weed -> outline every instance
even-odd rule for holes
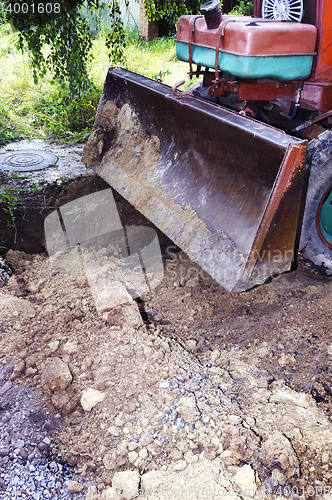
[[[26,180],[27,180],[29,176],[27,175],[20,176],[17,172],[15,172],[9,177],[12,179],[18,180],[21,183],[26,182]]]
[[[18,198],[15,196],[16,192],[14,189],[10,188],[5,188],[0,191],[0,205],[2,205],[3,210],[8,214],[9,214],[11,220],[6,219],[7,227],[14,227],[15,229],[15,218],[14,209],[16,206],[18,202]]]
[[[171,75],[171,73],[168,69],[165,71],[161,71],[157,74],[152,75],[152,79],[156,80],[160,82],[162,82],[165,77]]]
[[[70,100],[68,93],[62,89],[56,89],[51,93],[45,94],[39,93],[34,105],[35,114],[34,123],[36,125],[42,126],[48,136],[55,137],[63,142],[76,143],[86,141],[89,134],[95,118],[96,110],[100,96],[98,91],[93,87],[83,96],[80,99]]]

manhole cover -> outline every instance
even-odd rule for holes
[[[43,151],[33,150],[23,150],[19,151],[11,152],[3,154],[0,154],[0,169],[18,172],[26,172],[45,169],[46,168],[53,167],[56,163],[58,159],[56,156],[51,153]]]

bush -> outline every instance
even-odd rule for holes
[[[232,9],[232,14],[243,15],[249,16],[253,15],[254,5],[252,1],[244,0],[235,0],[234,5],[235,3],[233,10]]]
[[[34,107],[35,114],[34,121],[34,125],[42,126],[45,131],[48,135],[69,143],[85,142],[88,137],[95,118],[97,108],[101,92],[94,87],[90,87],[83,95],[76,99],[71,99],[67,90],[63,89],[58,89],[48,93],[40,93],[36,100]]]

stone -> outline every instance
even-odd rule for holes
[[[235,483],[238,485],[241,491],[240,495],[253,497],[255,494],[257,488],[255,480],[255,473],[253,469],[252,469],[250,465],[243,465],[237,472],[234,478]]]
[[[56,352],[57,348],[58,349],[60,343],[57,339],[56,341],[51,342],[48,344],[48,348],[49,348],[51,352]]]
[[[66,363],[64,363],[60,358],[56,357],[53,360],[43,372],[41,378],[41,383],[44,389],[54,390],[56,389],[65,390],[71,382],[73,377]]]
[[[137,459],[139,455],[138,454],[137,452],[133,451],[132,451],[128,453],[128,458],[130,463],[134,463]]]
[[[174,469],[174,471],[178,472],[179,471],[183,471],[187,466],[187,464],[185,460],[180,460],[175,464]]]
[[[191,350],[195,349],[196,345],[196,341],[194,340],[187,340],[186,343],[186,347],[190,350]]]
[[[102,402],[105,398],[106,393],[103,393],[97,390],[90,388],[84,391],[83,391],[81,399],[81,404],[83,408],[85,411],[89,411],[100,402]]]
[[[70,355],[76,353],[78,349],[78,346],[77,341],[74,341],[70,342],[70,341],[65,344],[64,344],[62,348],[65,353]]]
[[[25,460],[27,460],[28,456],[28,452],[23,448],[22,447],[19,451],[19,455]]]
[[[70,385],[65,391],[55,390],[51,397],[52,403],[56,410],[62,414],[66,414],[70,413],[75,409],[79,402],[79,398],[74,392]]]
[[[300,470],[299,462],[296,454],[290,442],[281,432],[277,431],[270,436],[262,445],[261,450],[258,456],[259,460],[267,467],[271,470],[275,468],[279,469],[282,473],[288,479],[295,475],[299,476]]]
[[[136,303],[132,301],[132,299],[126,290],[123,290],[124,296],[122,300],[120,296],[122,295],[118,296],[120,302],[124,302],[122,304],[115,307],[106,307],[106,309],[111,309],[110,312],[106,313],[109,326],[118,326],[122,329],[124,326],[136,329],[143,324],[143,321]],[[115,294],[116,297],[119,294]]]
[[[24,360],[20,360],[15,363],[15,365],[14,370],[10,377],[10,380],[14,380],[20,377],[24,371],[25,369],[25,362]]]
[[[9,381],[7,381],[0,389],[0,396],[4,395],[12,386],[13,384]]]
[[[118,493],[116,488],[111,487],[104,489],[101,495],[100,500],[117,500],[122,497],[118,494]]]
[[[234,425],[238,425],[242,423],[243,419],[240,417],[236,415],[230,415],[228,421],[229,419],[229,423]]]
[[[296,406],[304,408],[309,408],[313,401],[311,396],[307,394],[303,393],[299,393],[289,388],[285,384],[277,382],[273,382],[272,386],[273,390],[272,395],[270,399],[270,403],[281,404],[287,404]]]
[[[76,481],[72,480],[67,482],[67,492],[70,493],[80,493],[84,488],[84,486],[80,483]]]
[[[273,469],[271,474],[271,478],[276,481],[277,481],[278,484],[283,485],[286,483],[287,479],[285,475],[279,470],[277,469]]]
[[[37,374],[38,371],[37,368],[34,368],[30,366],[31,367],[27,368],[26,372],[26,376],[28,377],[32,377]]]
[[[99,496],[98,491],[96,486],[90,486],[87,488],[87,492],[85,496],[85,500],[99,500],[100,497]]]
[[[269,478],[265,480],[264,485],[266,492],[268,495],[272,495],[274,492],[279,483],[277,482],[279,481],[272,477],[269,477]]]
[[[159,384],[160,388],[161,389],[165,389],[169,388],[169,381],[166,381],[162,382]]]
[[[103,461],[104,467],[108,470],[114,470],[117,468],[117,464],[116,464],[112,454],[109,453],[104,456]]]
[[[143,474],[141,477],[141,483],[140,487],[143,495],[144,497],[149,498],[155,496],[158,498],[159,490],[162,480],[160,476],[160,472],[158,471],[153,470]]]
[[[135,498],[138,494],[138,490],[140,478],[138,471],[124,471],[115,473],[112,482],[112,487],[116,489],[119,494],[120,492],[121,498],[125,498],[129,500]]]
[[[34,308],[29,301],[7,294],[0,290],[0,321],[7,321],[11,318],[19,318],[21,319],[26,318],[30,318],[34,316],[36,312]]]

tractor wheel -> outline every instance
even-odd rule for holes
[[[317,138],[309,143],[307,157],[307,165],[310,170],[306,200],[303,218],[301,235],[299,249],[303,259],[322,274],[332,275],[332,132],[326,131]]]

